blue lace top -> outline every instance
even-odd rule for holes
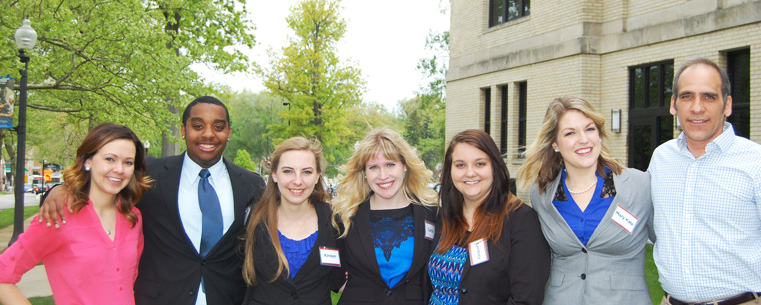
[[[308,257],[316,241],[318,235],[318,231],[316,231],[306,238],[301,240],[291,240],[283,235],[278,231],[279,240],[281,245],[281,248],[288,262],[290,277],[293,279],[301,268]]]
[[[411,267],[414,254],[414,224],[413,207],[410,205],[401,209],[383,210],[370,210],[370,223],[374,244],[376,259],[382,276],[389,288],[394,287],[398,282],[402,280]]]
[[[456,305],[459,301],[459,289],[462,277],[464,265],[468,256],[466,248],[455,245],[444,254],[433,253],[429,260],[428,269],[433,291],[428,304]]]

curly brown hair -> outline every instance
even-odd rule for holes
[[[124,215],[134,227],[137,221],[137,217],[131,210],[149,188],[153,180],[146,174],[145,151],[143,145],[134,132],[125,126],[108,123],[97,126],[90,131],[78,148],[75,163],[64,172],[64,184],[76,199],[71,206],[73,211],[78,212],[88,203],[90,186],[90,172],[85,170],[85,162],[92,157],[105,145],[115,140],[124,139],[133,142],[136,149],[134,173],[127,186],[117,193],[121,203],[117,208],[118,212]]]

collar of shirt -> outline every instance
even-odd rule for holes
[[[199,174],[202,169],[202,167],[196,163],[185,153],[184,158],[182,165],[181,174],[185,176],[189,181],[193,181],[193,185],[196,186],[200,178]],[[210,184],[216,189],[215,181],[220,181],[222,175],[228,175],[227,168],[223,161],[223,157],[221,157],[219,161],[212,166],[208,168],[211,177]]]
[[[731,124],[724,121],[723,130],[721,134],[706,145],[706,151],[705,155],[709,155],[718,154],[728,151],[730,147],[731,147],[735,140],[735,133],[733,128]],[[686,155],[693,156],[689,150],[687,146],[686,140],[686,136],[683,131],[677,139],[677,144],[680,149],[681,153]]]

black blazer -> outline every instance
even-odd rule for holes
[[[374,304],[427,304],[430,293],[430,286],[425,280],[426,269],[429,257],[435,246],[433,241],[425,238],[425,221],[435,224],[437,208],[413,204],[413,214],[415,226],[414,256],[410,269],[402,280],[394,287],[388,287],[381,275],[375,253],[374,242],[370,225],[370,208],[369,199],[361,204],[352,220],[352,225],[346,237],[338,239],[338,247],[341,253],[342,267],[349,272],[348,281],[338,304],[343,305]]]
[[[314,203],[318,219],[318,237],[306,261],[293,279],[284,271],[276,281],[270,282],[277,270],[277,255],[263,224],[258,225],[256,233],[257,237],[254,249],[254,261],[256,269],[257,284],[247,288],[243,304],[331,304],[330,283],[330,272],[340,267],[322,266],[320,257],[319,248],[324,247],[335,249],[337,232],[331,223],[331,213],[330,206],[322,201]]]
[[[544,290],[549,276],[550,266],[550,248],[542,233],[537,214],[531,207],[524,205],[508,215],[504,223],[498,244],[487,242],[489,261],[474,266],[470,266],[470,257],[465,261],[460,287],[459,305],[471,304],[514,304],[541,305],[544,297]],[[441,233],[437,227],[437,242]]]
[[[148,174],[155,179],[154,185],[137,205],[143,215],[145,243],[135,284],[135,299],[137,305],[168,304],[190,305],[195,303],[202,275],[208,304],[241,304],[246,289],[241,273],[242,257],[240,253],[240,242],[238,238],[244,227],[244,216],[249,205],[261,195],[264,185],[262,178],[258,175],[235,165],[225,159],[224,163],[229,173],[234,199],[235,218],[229,229],[203,260],[198,253],[185,232],[180,218],[178,206],[178,193],[181,170],[184,154],[157,159],[148,160]]]

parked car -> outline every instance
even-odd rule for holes
[[[31,183],[27,184],[24,184],[24,192],[27,193],[34,192],[34,187],[36,187],[32,184]]]
[[[35,194],[41,194],[46,192],[51,189],[53,185],[51,184],[45,184],[45,186],[44,187],[38,186],[35,187]]]

